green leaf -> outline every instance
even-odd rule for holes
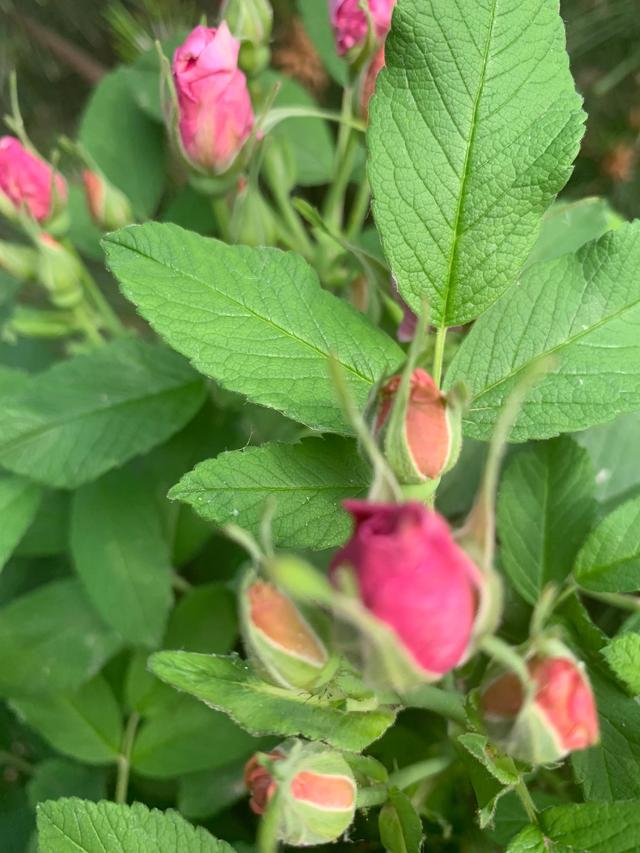
[[[76,570],[90,600],[105,621],[129,644],[155,648],[161,643],[172,602],[172,570],[169,546],[163,534],[161,513],[152,489],[132,469],[119,469],[76,491],[73,501],[71,523],[71,551]]]
[[[101,620],[86,598],[78,581],[66,579],[52,582],[18,598],[0,609],[0,658],[3,662],[0,672],[0,693],[15,696],[55,690],[74,690],[97,673],[105,662],[119,649],[121,641]]]
[[[540,816],[541,827],[554,843],[552,850],[561,853],[572,851],[588,851],[588,853],[628,853],[640,849],[640,799],[609,803],[592,803],[565,805],[546,809]]]
[[[328,361],[331,354],[341,363],[348,384],[359,405],[364,405],[375,382],[398,366],[403,356],[399,346],[354,309],[320,287],[315,273],[301,257],[275,249],[228,245],[183,230],[172,224],[149,223],[112,233],[103,240],[110,267],[120,281],[123,290],[159,334],[178,351],[188,356],[200,371],[255,402],[274,408],[314,428],[350,433],[329,377]]]
[[[70,513],[70,492],[57,491],[45,491],[33,521],[16,549],[16,555],[22,557],[38,557],[60,555],[68,550],[69,517]]]
[[[276,734],[286,736],[301,734],[308,738],[324,741],[338,748],[353,751],[360,751],[379,738],[394,721],[396,715],[388,709],[361,712],[343,710],[322,696],[290,691],[270,685],[258,679],[247,664],[239,659],[211,656],[182,652],[158,652],[150,658],[150,670],[165,682],[196,697],[210,706],[226,713],[241,726],[254,735]]]
[[[640,485],[640,456],[637,452],[638,435],[640,435],[640,412],[633,412],[618,417],[612,422],[594,427],[576,435],[576,440],[588,450],[595,470],[596,496],[601,502],[618,501],[627,493]]]
[[[529,446],[511,458],[503,476],[498,500],[497,517],[502,564],[516,589],[528,603],[535,605],[544,587],[551,582],[561,586],[569,573],[581,544],[589,531],[595,510],[593,471],[587,453],[570,438],[565,436],[554,440]]]
[[[66,797],[80,797],[84,799],[96,801],[105,798],[107,785],[106,773],[104,769],[84,766],[64,759],[52,758],[38,764],[32,777],[27,785],[29,800],[34,810],[39,802]]]
[[[420,853],[423,837],[422,821],[411,801],[405,794],[397,790],[390,790],[389,795],[389,801],[379,813],[379,828],[380,840],[385,849],[391,853]]]
[[[246,786],[244,780],[244,762],[239,762],[210,771],[202,771],[181,777],[178,781],[178,807],[180,812],[189,819],[202,820],[213,816],[224,810],[246,795]]]
[[[315,0],[297,0],[297,6],[306,30],[321,58],[327,70],[338,84],[345,87],[348,82],[348,69],[346,61],[337,54],[334,35],[331,26],[329,16],[329,5],[323,2],[319,3]]]
[[[269,135],[276,138],[291,150],[296,167],[294,182],[302,186],[313,186],[327,183],[333,175],[335,153],[332,135],[325,120],[316,118],[301,118],[297,117],[285,120],[274,128]],[[318,108],[318,104],[301,85],[286,76],[269,71],[261,80],[269,92],[277,82],[279,89],[273,104],[274,108],[291,107],[299,107]]]
[[[165,648],[213,654],[228,654],[236,644],[238,636],[237,600],[233,592],[223,584],[214,582],[192,588],[181,597],[171,614],[166,636],[163,644]]]
[[[337,545],[345,539],[350,527],[349,520],[339,505],[343,499],[365,495],[371,478],[370,467],[359,458],[355,442],[336,437],[308,439],[296,445],[273,444],[225,453],[215,459],[205,461],[185,476],[169,493],[170,498],[186,501],[206,519],[221,524],[234,522],[254,533],[258,532],[268,499],[273,501],[275,512],[272,531],[275,543],[285,547],[301,547],[319,550]]]
[[[15,700],[10,704],[18,716],[39,733],[59,752],[89,764],[106,764],[115,762],[119,753],[122,736],[122,722],[119,706],[111,688],[105,679],[99,676],[85,684],[74,692],[51,693],[44,696]]]
[[[537,826],[527,826],[511,842],[508,847],[506,853],[553,853],[554,847],[549,845],[548,841]]]
[[[536,262],[551,260],[566,254],[575,252],[586,243],[597,239],[609,230],[622,224],[623,220],[612,210],[607,201],[601,198],[591,197],[572,202],[556,202],[549,210],[542,221],[542,225],[537,241],[526,263],[526,268]]]
[[[150,809],[139,803],[128,806],[106,802],[94,803],[73,798],[47,802],[39,806],[37,817],[40,853],[105,853],[111,851],[122,853],[216,853],[233,853],[233,849],[227,844],[214,838],[203,829],[192,827],[175,811],[162,812]]]
[[[571,165],[578,152],[584,117],[571,77],[557,0],[455,0],[401,0],[395,11],[392,29],[385,46],[386,69],[381,72],[371,110],[369,173],[374,199],[374,212],[384,247],[403,297],[416,311],[427,297],[433,323],[442,326],[460,325],[478,317],[512,284],[535,243],[543,213],[571,175]]]
[[[127,195],[132,204],[136,216],[143,219],[152,215],[160,199],[165,181],[165,152],[163,128],[140,110],[133,97],[130,87],[128,70],[122,68],[106,74],[94,90],[81,121],[79,132],[79,140],[109,180]]]
[[[613,639],[602,652],[609,665],[620,680],[634,696],[640,695],[640,633],[627,633]]]
[[[203,402],[204,389],[201,381],[176,354],[161,346],[129,338],[115,341],[88,354],[63,361],[31,378],[25,387],[3,397],[3,405],[0,411],[0,463],[15,472],[54,487],[73,488],[97,478],[101,474],[164,441],[189,421]]]
[[[16,476],[0,477],[0,570],[2,569],[35,517],[42,497],[42,491],[40,487],[26,479]]]
[[[462,379],[468,383],[472,392],[472,403],[465,419],[465,434],[486,440],[490,435],[503,402],[525,371],[544,357],[552,360],[550,372],[529,394],[511,436],[514,441],[551,437],[559,433],[578,430],[613,418],[616,414],[640,408],[640,291],[636,274],[640,263],[640,222],[627,224],[580,249],[577,254],[534,265],[523,276],[520,282],[480,318],[458,351],[447,375],[447,388]]]
[[[132,765],[137,773],[153,778],[170,779],[183,774],[222,767],[236,760],[246,761],[254,751],[263,745],[223,714],[214,712],[191,697],[174,693],[171,701],[144,723],[137,735],[132,756]]]
[[[590,535],[578,554],[575,565],[574,573],[577,583],[586,589],[602,592],[633,592],[640,589],[640,497],[625,503],[606,517]]]

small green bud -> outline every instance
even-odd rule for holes
[[[83,269],[79,260],[59,242],[47,233],[41,233],[37,240],[39,258],[37,274],[40,281],[49,293],[51,301],[58,308],[73,308],[81,302],[83,297],[82,286]]]
[[[121,191],[107,180],[102,174],[86,168],[83,172],[83,179],[88,206],[93,219],[100,229],[107,231],[112,231],[126,226],[134,221],[134,217],[129,200]]]
[[[273,23],[273,10],[269,0],[226,0],[222,10],[222,17],[226,22],[235,38],[244,43],[248,42],[256,46],[266,46],[269,42],[271,35]]]
[[[4,270],[17,279],[21,281],[26,281],[32,279],[36,276],[38,267],[38,256],[37,252],[23,245],[0,241],[0,268]]]
[[[251,183],[247,183],[239,192],[235,202],[231,217],[230,232],[232,242],[252,246],[273,245],[276,241],[276,224],[272,212],[262,196],[259,188]]]
[[[270,753],[254,756],[245,767],[245,782],[252,796],[250,804],[254,813],[263,814],[277,793],[277,800],[274,804],[277,810],[277,839],[291,846],[309,846],[336,841],[350,826],[355,815],[357,786],[351,769],[341,754],[317,743],[308,743],[295,739],[286,741]]]

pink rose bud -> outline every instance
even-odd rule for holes
[[[392,467],[402,483],[412,483],[438,479],[455,464],[459,456],[461,444],[461,406],[450,402],[438,388],[430,375],[421,368],[416,368],[411,376],[404,423],[400,425],[402,435],[393,435],[387,430],[393,405],[401,385],[401,376],[394,376],[384,385],[380,393],[380,401],[375,426],[376,437],[384,434],[385,451]]]
[[[86,168],[83,172],[83,180],[87,202],[92,217],[97,226],[106,231],[116,230],[132,223],[134,218],[130,203],[125,195],[102,175]]]
[[[559,760],[571,752],[587,748],[597,743],[599,738],[599,726],[596,706],[589,680],[583,665],[561,644],[553,642],[552,656],[538,655],[527,661],[527,668],[533,683],[530,699],[526,700],[523,686],[519,678],[513,673],[502,674],[488,684],[481,695],[481,704],[490,729],[496,738],[511,755],[533,764],[546,764]]]
[[[254,117],[245,75],[238,69],[239,42],[232,36],[226,23],[222,22],[218,29],[197,26],[174,54],[173,73],[179,105],[179,130],[182,147],[191,163],[202,170],[221,175],[230,168],[251,133]]]
[[[286,741],[269,754],[254,756],[245,767],[245,783],[251,795],[250,806],[255,813],[263,815],[274,795],[278,790],[277,838],[286,845],[305,846],[329,843],[338,839],[352,823],[355,813],[357,789],[353,773],[341,754],[319,744],[292,739]]]
[[[355,47],[363,45],[367,38],[369,26],[366,12],[361,8],[361,0],[329,0],[329,7],[331,23],[334,30],[338,53],[344,55]],[[380,40],[384,39],[390,27],[393,8],[397,0],[368,0],[368,6],[375,32],[375,36]]]
[[[30,216],[39,222],[49,220],[65,204],[67,197],[67,184],[60,175],[55,173],[50,164],[30,152],[15,137],[5,136],[0,139],[0,196],[4,196],[4,202],[0,198],[0,210],[7,215],[11,215],[12,208],[17,211],[26,210]]]
[[[395,505],[379,504],[351,500],[343,505],[354,517],[355,529],[349,542],[334,558],[331,567],[332,581],[341,587],[340,568],[351,569],[361,603],[369,615],[386,628],[396,647],[410,663],[418,681],[435,681],[462,663],[470,652],[484,581],[477,567],[456,543],[445,520],[435,512],[416,502]],[[395,672],[387,672],[387,677],[394,681]],[[372,648],[365,648],[365,658],[372,653]]]

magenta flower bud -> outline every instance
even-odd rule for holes
[[[369,29],[369,25],[366,12],[361,8],[361,0],[329,0],[330,19],[335,35],[338,53],[344,55],[356,47],[362,46],[366,41]],[[376,37],[381,41],[385,38],[391,24],[392,13],[396,0],[367,0],[369,11],[374,28]]]
[[[26,211],[31,217],[39,222],[44,222],[52,218],[67,201],[67,184],[60,175],[55,173],[51,165],[26,149],[17,138],[5,136],[0,139],[0,211],[10,216],[13,211]]]
[[[252,131],[254,119],[253,111],[245,76],[238,68],[239,41],[232,36],[226,23],[222,22],[218,29],[197,26],[174,54],[173,73],[179,108],[179,133],[182,146],[189,161],[200,170],[215,174],[222,174],[230,168]]]
[[[340,569],[344,567],[352,570],[360,601],[367,613],[388,630],[398,647],[410,661],[420,680],[434,682],[463,662],[471,650],[475,625],[485,584],[482,575],[466,553],[457,545],[445,520],[435,512],[416,502],[398,505],[378,504],[361,501],[348,501],[343,505],[354,517],[355,529],[349,542],[335,557],[331,565],[332,580],[340,586]]]
[[[596,706],[591,686],[583,665],[563,646],[556,641],[547,653],[537,654],[527,661],[527,667],[532,683],[530,698],[525,698],[525,690],[519,678],[513,673],[501,674],[486,686],[481,696],[481,705],[489,727],[496,739],[504,745],[505,749],[516,757],[533,764],[543,764],[557,761],[571,752],[588,748],[599,741],[599,725]]]

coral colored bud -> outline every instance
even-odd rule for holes
[[[320,744],[291,739],[282,744],[269,754],[251,758],[245,769],[245,781],[251,794],[250,804],[253,811],[262,815],[277,792],[277,837],[283,843],[294,846],[304,846],[327,843],[337,840],[349,827],[355,815],[357,788],[351,769],[341,755]]]
[[[378,76],[385,64],[385,53],[384,46],[381,46],[375,54],[368,66],[363,79],[360,97],[360,110],[364,119],[368,119],[369,102],[374,93]]]
[[[546,764],[559,760],[571,752],[587,748],[597,743],[599,738],[599,725],[594,696],[583,664],[576,660],[568,649],[556,642],[550,650],[552,656],[536,655],[526,663],[532,683],[530,699],[525,698],[525,690],[519,678],[514,673],[505,673],[492,680],[485,688],[481,696],[481,705],[489,727],[496,739],[514,756],[532,764]]]
[[[278,685],[290,688],[309,689],[323,682],[330,659],[326,646],[310,622],[299,608],[273,584],[261,579],[253,572],[249,572],[242,586],[241,595],[241,621],[246,650],[255,667],[264,678]]]
[[[227,25],[224,21],[218,28],[196,27],[174,54],[173,73],[179,107],[179,134],[183,150],[190,163],[202,171],[217,175],[225,173],[232,165],[251,133],[254,120],[253,111],[245,76],[238,68],[239,41],[232,36]]]
[[[129,199],[102,175],[86,168],[83,172],[83,180],[88,206],[93,219],[100,228],[106,231],[116,230],[132,223],[134,218]]]
[[[31,217],[39,222],[44,222],[52,218],[66,204],[67,194],[67,184],[60,175],[55,173],[51,165],[29,151],[15,137],[5,136],[0,139],[0,197],[0,211],[6,215],[11,215],[15,211],[26,210]]]
[[[361,0],[329,0],[329,7],[331,23],[334,31],[338,53],[344,55],[356,47],[362,46],[367,40],[369,29],[369,23],[367,15],[361,5]],[[392,12],[397,0],[367,0],[371,20],[378,40],[383,40],[388,32],[391,22]]]
[[[404,422],[397,425],[400,434],[396,434],[389,423],[392,409],[401,385],[401,376],[394,376],[382,387],[375,427],[376,436],[384,434],[385,450],[391,466],[402,483],[416,483],[429,479],[436,480],[452,467],[460,456],[462,407],[450,403],[426,371],[416,368],[411,375]]]
[[[457,545],[445,520],[416,501],[399,505],[378,504],[361,501],[345,501],[344,506],[354,517],[355,529],[349,542],[332,560],[331,574],[334,584],[340,586],[341,568],[351,569],[360,601],[367,614],[382,628],[386,629],[387,641],[380,637],[379,644],[387,652],[380,656],[388,661],[393,654],[410,662],[416,681],[435,681],[463,662],[469,653],[484,584],[483,577],[465,552]],[[363,660],[375,657],[376,652],[367,636],[363,635]],[[388,668],[384,676],[392,683],[399,683],[394,667]]]
[[[49,293],[52,303],[59,308],[71,308],[79,304],[83,297],[81,284],[83,272],[82,267],[78,259],[59,242],[45,232],[38,236],[37,244],[39,256],[38,271],[38,278]]]

